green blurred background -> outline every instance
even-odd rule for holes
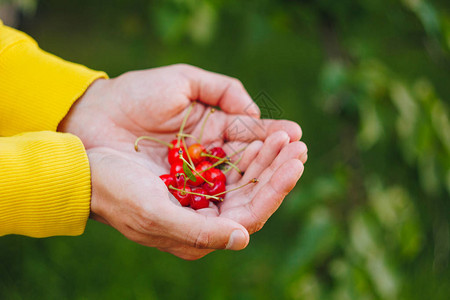
[[[112,78],[128,70],[148,68],[182,62],[239,78],[263,108],[265,116],[295,120],[303,127],[303,139],[309,147],[309,159],[303,176],[297,186],[262,230],[253,235],[249,247],[241,252],[216,252],[198,261],[188,262],[157,250],[132,243],[107,226],[89,220],[85,234],[79,237],[57,237],[44,239],[10,236],[0,238],[0,299],[450,299],[450,237],[449,228],[450,206],[450,133],[449,110],[450,80],[450,2],[421,0],[344,0],[262,1],[187,0],[147,1],[93,0],[71,1],[2,0],[20,10],[17,27],[33,36],[42,48],[66,59],[106,71]],[[280,111],[266,110],[274,102]]]

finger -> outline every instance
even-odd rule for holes
[[[307,151],[307,147],[306,150],[303,154],[302,152],[302,154],[300,158],[300,159],[304,165],[307,161],[308,157]]]
[[[190,100],[199,100],[207,105],[218,106],[227,113],[236,114],[242,114],[249,115],[253,117],[259,118],[260,114],[260,110],[251,98],[240,81],[234,78],[211,72],[195,67],[187,65],[176,65],[176,66],[184,76],[188,78],[190,83],[190,94],[187,95]]]
[[[252,161],[255,159],[263,145],[262,141],[257,140],[250,143],[242,154],[243,155],[239,158],[240,160],[237,166],[241,172],[245,173],[245,172]],[[235,169],[231,168],[227,173],[227,182],[228,184],[232,184],[236,182],[243,177],[242,176],[242,175],[238,173]],[[232,158],[232,162],[238,161],[237,160],[237,159],[233,157]]]
[[[165,221],[167,228],[171,230],[168,233],[171,238],[178,241],[183,244],[191,247],[203,249],[223,249],[240,250],[246,247],[249,241],[249,236],[247,230],[241,225],[229,219],[218,217],[206,216],[199,214],[192,210],[188,210],[177,206],[171,206],[164,214],[169,217]]]
[[[280,152],[272,162],[271,160],[270,166],[264,170],[261,175],[258,179],[262,182],[264,182],[265,177],[272,176],[273,174],[282,164],[291,159],[301,159],[307,151],[307,146],[302,142],[298,141],[294,142],[288,144],[282,148]]]
[[[278,208],[287,194],[292,190],[302,174],[304,169],[303,165],[299,159],[292,159],[287,161],[281,166],[275,172],[268,183],[261,188],[250,202],[246,206],[247,214],[242,214],[238,222],[244,225],[248,230],[250,234],[260,230],[267,220]],[[247,217],[241,217],[245,215]]]
[[[228,195],[233,201],[233,205],[240,206],[245,205],[251,201],[261,188],[263,188],[271,179],[273,175],[278,169],[282,165],[287,161],[294,159],[299,159],[306,147],[303,142],[294,142],[288,144],[282,148],[280,152],[267,168],[259,175],[258,180],[259,180],[256,186],[249,186],[238,191],[234,192],[230,192]],[[245,178],[236,183],[228,188],[231,189],[245,184],[250,180]],[[229,208],[233,206],[227,201],[223,204]]]
[[[290,138],[290,142],[300,140],[302,133],[300,126],[295,122],[284,120],[260,119],[251,118],[247,116],[237,115],[238,116],[232,115],[227,117],[227,124],[224,131],[224,136],[225,140],[234,141],[250,142],[254,140],[263,140],[276,131],[285,131]]]
[[[247,182],[253,178],[259,178],[263,171],[270,166],[284,146],[286,146],[289,142],[289,138],[285,131],[278,131],[269,136],[265,141],[263,145],[256,158],[251,162],[243,176],[241,180],[243,182]]]
[[[301,159],[301,158],[306,150],[306,146],[303,142],[294,142],[289,144],[284,147],[273,161],[269,167],[264,170],[258,179],[259,179],[258,185],[254,188],[250,196],[251,197],[255,196],[261,188],[268,184],[271,179],[276,171],[287,161],[294,159]],[[243,179],[240,184],[245,183]]]

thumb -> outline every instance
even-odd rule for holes
[[[176,210],[167,214],[168,216],[172,216],[169,225],[171,238],[193,247],[201,249],[218,249],[241,250],[245,248],[249,242],[249,233],[243,226],[233,220],[221,217],[211,216],[205,216],[193,211],[177,206],[171,209]]]

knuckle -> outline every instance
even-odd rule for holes
[[[203,230],[204,226],[202,226],[196,229],[192,229],[190,233],[186,236],[187,238],[186,244],[197,249],[202,249],[209,248],[211,244],[211,236],[208,230],[204,229]]]
[[[251,205],[248,209],[248,210],[250,214],[249,219],[251,220],[250,224],[247,229],[248,229],[249,233],[252,234],[262,229],[265,224],[267,220],[268,219],[264,219],[260,216],[256,214],[252,206]]]
[[[244,88],[244,87],[243,83],[238,79],[233,77],[231,79],[231,85],[232,85],[239,88]]]
[[[208,232],[203,230],[202,230],[197,233],[197,234],[194,241],[194,245],[193,245],[195,248],[202,249],[208,248],[210,245],[210,236]]]
[[[179,63],[177,64],[172,65],[172,66],[182,73],[189,72],[196,69],[197,68],[193,66],[185,63]]]
[[[150,219],[145,217],[141,217],[140,219],[139,217],[138,227],[138,231],[140,231],[143,233],[147,233],[152,232],[155,227],[155,223],[154,221]]]
[[[257,232],[262,229],[265,224],[265,222],[258,222],[254,224],[251,229],[250,232],[254,233]]]

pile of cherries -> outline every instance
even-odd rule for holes
[[[188,160],[185,150],[185,144],[181,141],[175,140],[170,143],[174,146],[169,150],[168,159],[170,166],[170,173],[159,176],[166,185],[174,197],[179,201],[182,206],[189,206],[194,209],[198,209],[208,207],[210,200],[214,202],[223,201],[223,198],[218,196],[223,195],[226,189],[226,175],[217,167],[222,164],[226,159],[226,152],[220,147],[216,147],[208,151],[201,145],[197,143],[186,148],[196,170],[191,170],[192,174],[195,178],[195,181],[187,177],[184,165],[186,165]]]
[[[214,108],[210,111],[205,119],[198,139],[191,135],[183,133],[183,129],[193,105],[192,105],[188,111],[177,135],[177,138],[168,143],[152,137],[146,136],[139,137],[135,143],[135,148],[138,152],[138,142],[143,139],[155,141],[168,146],[168,161],[170,165],[170,169],[169,174],[164,174],[160,176],[170,192],[179,202],[183,206],[189,206],[194,210],[209,207],[210,202],[215,203],[221,202],[226,193],[243,187],[251,183],[255,183],[259,180],[253,179],[243,186],[227,191],[226,190],[226,172],[232,169],[240,171],[237,167],[230,159],[221,147],[215,147],[209,150],[201,145],[201,137],[207,120],[210,114],[214,112]],[[185,141],[185,137],[195,138],[198,142],[188,146]],[[241,151],[233,153],[234,155]]]

